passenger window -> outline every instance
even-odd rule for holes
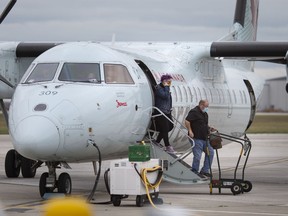
[[[198,96],[195,88],[193,86],[193,90],[195,98],[195,103],[198,103]]]
[[[178,97],[177,92],[174,85],[173,87],[172,85],[171,90],[171,94],[174,95],[175,99],[175,102],[178,102]]]
[[[241,104],[243,104],[243,96],[241,90],[239,90],[241,100]]]
[[[177,89],[179,93],[179,102],[183,102],[183,99],[182,92],[179,86],[177,86]],[[177,91],[176,90],[176,92],[177,92]]]
[[[209,87],[209,94],[211,95],[209,95],[211,99],[211,103],[213,103],[215,99],[211,89]]]
[[[124,65],[116,64],[104,64],[104,70],[105,82],[108,84],[134,84],[134,82],[128,70]]]
[[[40,82],[51,81],[54,77],[59,64],[57,63],[40,63],[36,65],[36,66],[28,77],[24,83],[33,83]]]
[[[197,98],[201,98],[198,100],[203,100],[204,98],[202,98],[201,92],[198,86],[197,88],[198,92],[199,96],[198,94],[199,97]],[[205,99],[206,99],[207,98],[205,98]]]
[[[190,87],[188,85],[188,88],[190,99],[191,104],[193,101],[193,95]],[[187,99],[187,103],[189,101],[188,97]]]
[[[62,81],[81,82],[95,83],[99,83],[101,81],[100,72],[100,67],[98,63],[65,63],[62,68],[59,76],[59,80]]]

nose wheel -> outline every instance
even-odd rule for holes
[[[61,173],[58,180],[57,184],[58,188],[58,193],[71,194],[72,188],[71,178],[69,174],[67,173]]]
[[[56,168],[58,164],[52,163],[54,164],[49,163],[51,164],[48,164],[49,173],[47,172],[43,173],[40,178],[39,183],[39,192],[41,197],[43,198],[46,193],[53,193],[56,188],[58,192],[58,193],[67,194],[71,194],[72,190],[72,184],[70,175],[67,173],[61,173],[59,176],[58,181],[56,178]]]

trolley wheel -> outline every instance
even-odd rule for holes
[[[246,192],[250,192],[252,189],[252,183],[249,181],[245,181],[242,183],[243,191]]]
[[[145,199],[144,197],[146,196],[137,195],[136,198],[136,206],[138,207],[142,207],[144,205]]]
[[[156,205],[162,205],[164,202],[162,198],[156,197],[158,198],[152,198],[152,202]]]
[[[120,206],[121,202],[121,196],[113,195],[111,196],[111,200],[114,206]]]
[[[237,195],[243,192],[243,189],[242,184],[238,182],[234,182],[231,186],[231,193],[232,191],[233,195]]]
[[[158,198],[159,196],[159,192],[155,192],[153,195],[154,198]]]

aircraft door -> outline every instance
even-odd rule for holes
[[[155,88],[157,84],[157,83],[152,73],[145,63],[144,63],[140,60],[135,60],[135,61],[142,70],[146,76],[147,79],[150,86],[151,95],[152,101],[152,106],[154,106],[155,102],[155,95],[154,97]],[[153,128],[152,119],[151,120],[149,124],[150,129]]]
[[[252,86],[250,82],[248,81],[250,80],[243,80],[247,88],[250,98],[251,105],[250,116],[248,124],[246,130],[248,130],[252,123],[254,119],[256,112],[256,99],[254,91]]]
[[[151,88],[153,102],[152,103],[154,106],[154,96],[155,86],[157,85],[156,81],[153,76],[152,72],[150,70],[146,65],[145,63],[144,63],[140,60],[135,60],[135,61],[142,70],[146,76],[148,81]]]

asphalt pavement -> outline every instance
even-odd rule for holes
[[[222,188],[220,195],[217,187],[213,189],[210,195],[209,182],[199,185],[182,185],[162,182],[159,188],[160,193],[159,197],[163,200],[163,204],[157,205],[155,209],[149,202],[145,203],[143,207],[137,207],[135,203],[135,196],[130,196],[126,199],[122,200],[121,205],[117,207],[110,204],[90,204],[94,215],[111,215],[115,216],[120,215],[134,216],[159,215],[175,215],[179,216],[186,215],[211,215],[215,216],[232,215],[267,215],[281,216],[288,215],[288,134],[251,134],[249,137],[252,143],[252,148],[245,172],[245,180],[249,180],[253,186],[250,192],[237,195],[233,195],[229,188]],[[47,172],[47,167],[43,166],[38,169],[35,178],[29,179],[25,179],[21,177],[17,178],[8,179],[5,174],[4,164],[6,152],[13,147],[8,135],[0,135],[0,142],[1,147],[0,156],[0,205],[2,212],[0,210],[0,216],[4,215],[8,216],[13,215],[30,216],[43,215],[43,211],[46,201],[40,198],[38,186],[40,176],[43,172]],[[72,196],[80,197],[86,199],[90,193],[94,184],[95,178],[92,163],[82,163],[80,164],[68,164],[73,168],[70,170],[62,169],[57,171],[58,173],[63,172],[69,173],[72,179]],[[240,152],[240,145],[236,143],[232,143],[226,145],[218,151],[222,173],[222,178],[233,178],[235,169]],[[110,161],[104,161],[102,168],[102,174],[93,201],[95,203],[110,201],[110,195],[107,193],[103,178],[104,171],[109,167]],[[239,166],[237,176],[241,176],[245,156],[242,155]],[[214,178],[218,177],[218,168],[216,158],[213,163],[213,170]],[[192,157],[187,157],[186,162],[191,163]]]

